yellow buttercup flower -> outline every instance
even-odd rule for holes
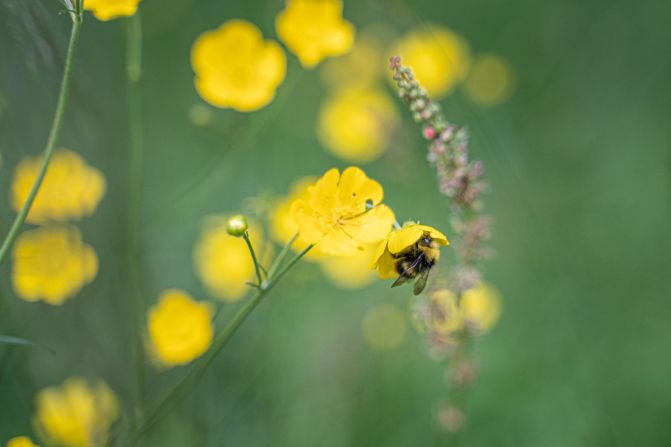
[[[474,288],[467,290],[463,293],[459,304],[462,317],[465,323],[479,334],[483,334],[489,331],[495,325],[499,318],[501,313],[501,300],[499,292],[491,286],[485,283],[481,283]]]
[[[492,106],[503,102],[511,96],[514,89],[515,81],[514,70],[508,61],[499,55],[491,54],[484,54],[476,57],[471,70],[465,82],[466,92],[473,101],[483,106]]]
[[[279,38],[284,42],[288,49],[296,55],[303,66],[309,68],[316,66],[323,58],[345,54],[350,50],[354,42],[355,30],[352,24],[342,18],[342,0],[287,0],[286,7],[276,18],[276,28]]]
[[[85,285],[89,283],[95,278],[98,268],[98,258],[92,247],[84,243],[80,232],[76,227],[66,226],[48,226],[25,232],[19,235],[13,248],[13,262],[12,279],[14,290],[19,297],[27,301],[35,301],[42,300],[49,304],[60,305],[68,298],[74,295]]]
[[[31,223],[40,224],[51,221],[61,222],[78,219],[92,214],[95,210],[105,193],[106,185],[105,179],[100,171],[90,166],[76,153],[66,149],[57,149],[54,153],[40,188],[36,196],[26,220]],[[11,203],[13,208],[18,211],[23,205],[28,196],[40,168],[42,157],[27,157],[21,161],[16,169],[12,187]]]
[[[35,444],[32,441],[29,437],[25,436],[18,436],[20,437],[16,437],[12,438],[7,444],[6,447],[40,447]]]
[[[370,347],[380,350],[390,350],[399,346],[405,337],[406,329],[406,318],[404,313],[395,306],[385,304],[371,308],[366,314],[362,323],[362,328],[363,338]]]
[[[208,290],[213,296],[223,301],[232,302],[239,300],[245,295],[249,287],[246,283],[250,281],[255,281],[254,265],[245,241],[241,238],[230,235],[227,231],[228,220],[224,217],[214,216],[207,219],[202,232],[194,248],[194,261],[197,274]],[[260,251],[262,236],[259,228],[250,222],[249,236],[258,255],[262,257]]]
[[[184,365],[205,353],[212,343],[213,333],[212,321],[213,309],[209,304],[195,301],[183,290],[171,289],[163,292],[159,298],[158,303],[148,311],[148,331],[149,345],[151,352],[162,366]]]
[[[352,255],[334,256],[325,257],[320,263],[320,267],[330,281],[342,289],[356,289],[361,288],[370,284],[375,280],[375,274],[370,268],[370,260],[375,248],[376,244],[366,244],[363,249]]]
[[[464,79],[468,72],[470,65],[470,50],[464,39],[452,31],[444,27],[429,25],[411,31],[405,35],[393,45],[390,54],[401,56],[405,65],[411,68],[415,76],[431,97],[436,98],[444,97],[456,84]]]
[[[346,88],[338,90],[327,99],[321,106],[317,125],[319,138],[323,145],[337,156],[345,160],[358,163],[370,162],[378,157],[387,149],[392,133],[398,122],[398,114],[392,100],[384,93],[375,89]]]
[[[275,240],[281,244],[286,244],[299,230],[292,211],[292,205],[297,200],[304,200],[309,197],[308,188],[317,180],[313,177],[303,177],[294,182],[286,196],[279,199],[274,205],[270,211],[270,229],[271,235]],[[297,252],[302,251],[310,244],[299,235],[292,245],[292,249]],[[325,257],[317,249],[313,248],[306,254],[304,258],[311,261],[317,261]]]
[[[379,183],[368,178],[362,170],[356,167],[349,167],[341,173],[335,168],[328,171],[313,185],[308,188],[308,198],[296,200],[292,206],[295,221],[298,226],[300,235],[307,243],[315,244],[322,253],[334,255],[351,255],[362,249],[362,245],[376,242],[386,237],[394,221],[394,215],[390,208],[382,204],[383,190]]]
[[[378,245],[372,259],[371,267],[376,268],[380,277],[384,279],[388,279],[400,276],[396,266],[400,257],[414,247],[421,238],[428,237],[439,245],[448,245],[449,242],[444,234],[432,227],[411,222],[404,225],[402,228],[396,229],[389,233],[388,237]]]
[[[119,403],[113,392],[104,382],[100,380],[92,384],[81,378],[75,377],[67,380],[59,387],[51,387],[41,390],[36,397],[36,407],[35,424],[39,432],[50,445],[56,445],[64,447],[95,447],[105,445],[110,428],[119,415]]]
[[[429,318],[430,329],[439,335],[444,336],[448,336],[457,332],[463,328],[463,319],[458,304],[456,295],[448,289],[440,289],[433,292],[429,295],[429,303],[430,307]]]
[[[106,21],[121,17],[130,16],[134,15],[137,12],[138,6],[141,0],[84,0],[84,9],[91,11],[98,20]]]
[[[253,24],[243,20],[229,20],[215,30],[203,33],[195,42],[192,49],[191,62],[196,75],[195,84],[197,91],[204,100],[215,106],[245,112],[254,111],[266,105],[274,98],[276,89],[283,82],[286,72],[286,58],[280,46],[272,40],[264,40],[261,31]]]

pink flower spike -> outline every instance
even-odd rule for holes
[[[435,138],[437,134],[436,130],[432,127],[428,126],[423,129],[423,135],[425,139],[430,140],[434,139]]]

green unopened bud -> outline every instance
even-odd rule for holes
[[[228,234],[236,237],[240,237],[244,235],[248,228],[248,222],[246,217],[240,213],[229,218],[227,225],[227,230]]]

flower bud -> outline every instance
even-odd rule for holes
[[[226,228],[228,233],[229,234],[236,237],[240,237],[244,235],[248,228],[248,222],[246,217],[240,213],[229,218]]]

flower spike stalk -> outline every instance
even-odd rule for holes
[[[44,157],[40,169],[27,198],[20,209],[13,223],[0,248],[0,265],[3,262],[18,235],[20,229],[26,219],[44,178],[56,145],[60,132],[65,111],[69,97],[69,93],[76,50],[83,21],[83,0],[68,0],[67,9],[72,20],[72,25],[62,81],[60,88],[56,109],[44,152]]]
[[[432,100],[414,76],[411,69],[402,65],[400,56],[390,58],[390,66],[401,98],[408,106],[415,122],[421,124],[423,138],[428,141],[429,147],[427,159],[435,167],[440,191],[449,200],[452,230],[457,247],[456,264],[447,282],[447,287],[436,288],[416,306],[418,317],[427,330],[427,340],[432,352],[441,355],[447,354],[450,363],[448,374],[451,379],[447,400],[437,415],[438,422],[446,430],[453,433],[459,431],[465,421],[463,410],[468,389],[477,374],[477,365],[472,357],[472,346],[474,337],[484,332],[482,326],[474,325],[472,315],[468,313],[474,296],[479,301],[492,296],[481,282],[481,272],[478,264],[488,257],[489,251],[485,244],[489,236],[490,217],[482,213],[481,194],[487,189],[482,162],[469,159],[468,145],[469,135],[465,128],[451,123],[445,118],[440,105]]]

